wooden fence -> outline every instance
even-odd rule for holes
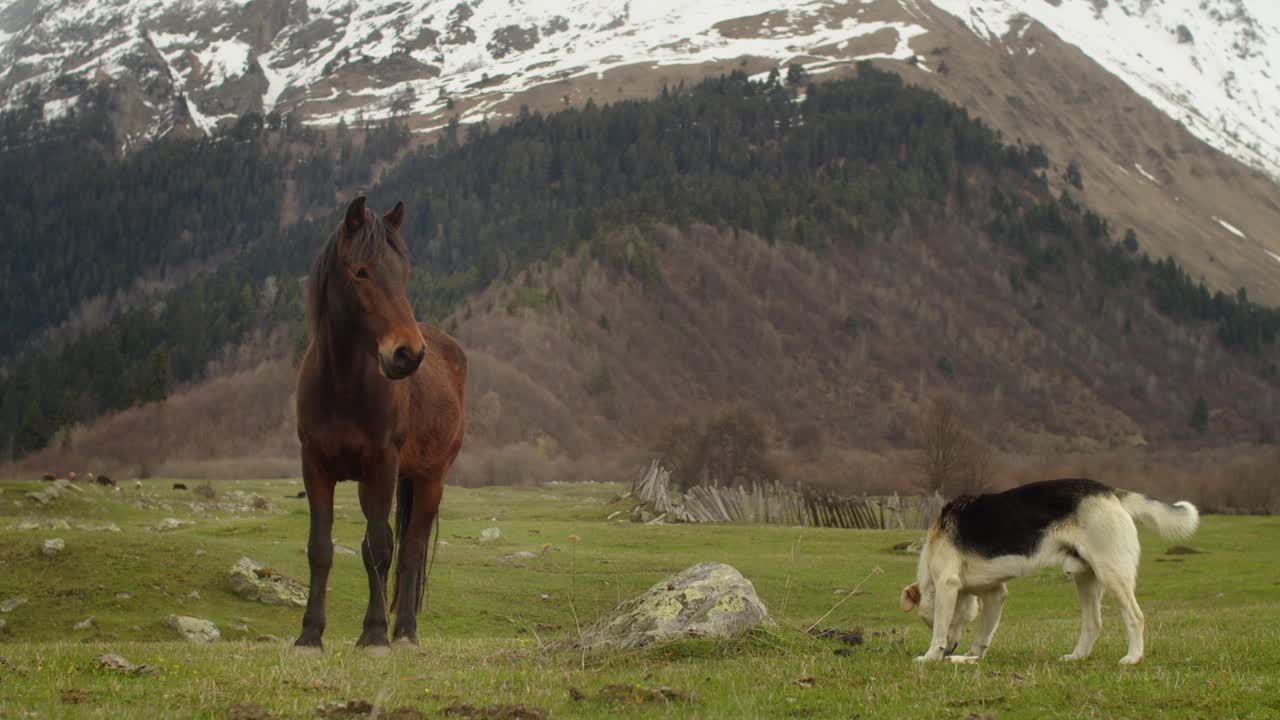
[[[670,485],[670,473],[654,460],[643,475],[634,482],[630,494],[641,502],[636,513],[643,509],[649,515],[648,522],[736,522],[867,529],[926,529],[938,515],[944,503],[940,496],[901,497],[896,494],[886,497],[850,497],[807,491],[780,483],[753,483],[750,487],[696,486],[687,490],[677,499]]]

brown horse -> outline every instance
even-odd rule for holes
[[[387,575],[392,566],[394,544],[389,520],[394,494],[399,553],[390,608],[396,615],[393,638],[417,644],[417,620],[426,580],[427,544],[440,506],[445,478],[463,442],[466,357],[457,343],[443,331],[416,321],[404,288],[411,265],[399,231],[405,215],[403,202],[381,218],[366,209],[364,196],[352,201],[342,222],[316,260],[309,279],[307,302],[310,340],[298,377],[297,418],[305,486],[310,512],[309,544],[310,592],[298,646],[319,648],[326,621],[325,598],[333,556],[332,528],[335,484],[341,480],[357,479],[359,500],[368,525],[362,547],[369,585],[369,602],[359,646],[388,646]]]

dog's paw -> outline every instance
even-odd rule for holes
[[[1122,665],[1136,665],[1141,661],[1143,656],[1139,655],[1126,655],[1118,662]]]

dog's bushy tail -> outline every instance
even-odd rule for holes
[[[1194,505],[1186,501],[1180,501],[1172,504],[1147,497],[1139,493],[1121,490],[1117,490],[1116,494],[1124,508],[1138,525],[1154,530],[1168,540],[1184,540],[1191,537],[1199,527],[1199,512]]]

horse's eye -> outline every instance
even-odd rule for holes
[[[357,279],[363,280],[369,278],[369,274],[368,269],[362,266],[355,270],[354,274]]]

